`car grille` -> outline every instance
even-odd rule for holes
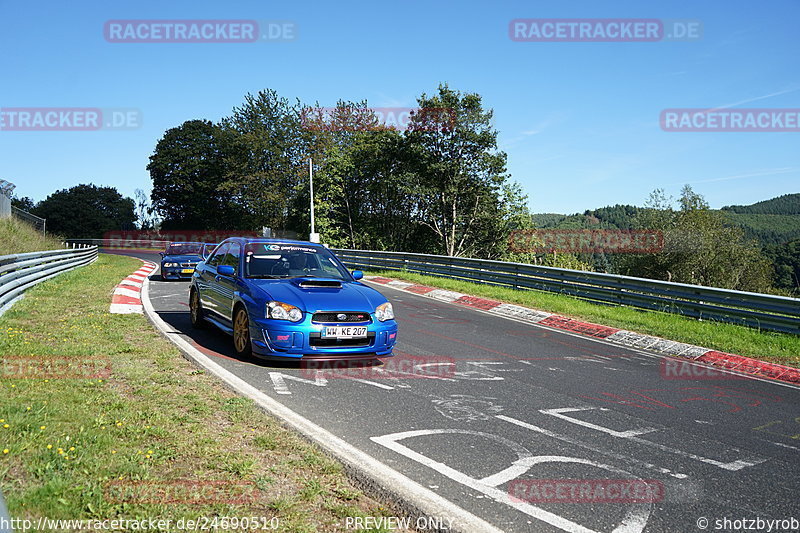
[[[309,345],[315,347],[350,347],[348,348],[364,347],[372,345],[375,336],[375,332],[369,332],[367,338],[343,339],[321,338],[318,333],[311,333],[309,337]]]
[[[372,321],[370,314],[366,312],[343,312],[322,312],[314,313],[312,317],[312,323],[371,323]],[[343,319],[337,315],[345,315]]]
[[[189,262],[183,262],[185,263],[180,263],[180,266],[183,268],[195,268],[197,264],[195,261],[195,263]]]

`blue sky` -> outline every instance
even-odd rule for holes
[[[455,89],[482,94],[485,107],[494,109],[501,150],[507,151],[509,171],[528,193],[533,211],[569,213],[616,203],[642,204],[657,186],[674,195],[688,182],[714,206],[749,203],[800,190],[800,133],[741,132],[711,133],[663,132],[659,126],[659,113],[666,108],[712,108],[721,107],[800,108],[800,4],[796,0],[688,2],[555,1],[317,2],[217,1],[24,3],[0,0],[0,69],[0,107],[72,107],[135,108],[142,112],[143,126],[129,131],[39,132],[0,131],[0,178],[15,182],[18,195],[40,200],[56,190],[87,182],[113,186],[130,197],[136,188],[151,189],[146,163],[163,131],[194,118],[221,119],[242,103],[246,93],[272,87],[283,96],[330,107],[339,99],[366,100],[374,107],[412,106],[421,92],[433,93],[442,81]],[[686,42],[537,43],[511,41],[507,25],[515,18],[632,18],[697,19],[703,22],[703,38]],[[103,25],[109,19],[242,19],[294,21],[299,32],[296,41],[278,43],[194,44],[108,43],[103,38]]]

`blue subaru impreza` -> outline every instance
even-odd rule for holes
[[[310,242],[236,237],[223,241],[205,261],[197,265],[190,284],[190,315],[193,326],[200,328],[210,323],[233,336],[234,349],[239,356],[257,355],[267,358],[329,360],[373,359],[391,356],[397,337],[397,328],[391,303],[380,293],[358,281],[363,276],[360,271],[350,273],[332,252],[324,247]]]

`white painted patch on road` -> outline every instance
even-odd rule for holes
[[[496,418],[555,439],[580,447],[593,452],[611,457],[626,463],[630,463],[645,467],[656,471],[660,473],[669,475],[678,479],[684,479],[688,477],[686,474],[678,473],[666,468],[617,453],[610,450],[589,444],[574,438],[565,436],[531,424],[503,415],[497,415]]]
[[[604,411],[610,411],[604,408],[587,407],[589,408],[565,408],[540,410],[541,413],[553,416],[578,425],[606,433],[618,438],[623,438],[629,441],[648,446],[670,453],[715,466],[730,471],[736,471],[765,462],[768,459],[755,456],[748,457],[730,462],[724,462],[701,456],[639,437],[640,435],[659,431],[655,428],[640,428],[621,432],[582,420],[565,415],[564,413],[595,410]],[[742,450],[732,447],[728,448],[735,453],[742,454]]]
[[[565,413],[588,411],[596,410],[598,408],[590,407],[584,407],[580,408],[568,408],[546,409],[540,410],[541,413],[552,416],[586,427],[609,434],[615,437],[622,438],[628,438],[657,431],[657,428],[645,428],[633,429],[621,432],[582,420],[570,417],[564,414]],[[605,411],[608,409],[603,408],[599,408],[600,411]]]
[[[323,378],[320,371],[315,371],[315,380],[310,380],[291,375],[278,372],[269,372],[270,379],[277,394],[286,395],[290,395],[292,394],[287,385],[285,380],[290,380],[319,387],[323,387],[327,386],[327,379]]]
[[[441,289],[436,289],[426,294],[428,297],[442,301],[449,302],[453,302],[466,295],[465,294],[447,290]]]
[[[550,313],[543,312],[516,305],[504,303],[494,307],[488,311],[491,313],[504,316],[508,316],[532,322],[537,323],[553,315]]]

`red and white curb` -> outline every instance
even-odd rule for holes
[[[796,384],[800,384],[800,369],[786,366],[670,340],[611,327],[585,322],[554,314],[493,300],[476,297],[465,294],[383,277],[367,276],[366,280],[399,290],[454,304],[478,309],[495,314],[599,339],[628,347],[653,351],[666,355],[680,357],[708,365],[761,378],[777,380]]]
[[[109,310],[113,314],[143,314],[143,310],[141,298],[141,292],[143,284],[149,275],[157,269],[157,265],[151,262],[143,261],[144,265],[135,272],[131,274],[121,281],[114,290]]]

